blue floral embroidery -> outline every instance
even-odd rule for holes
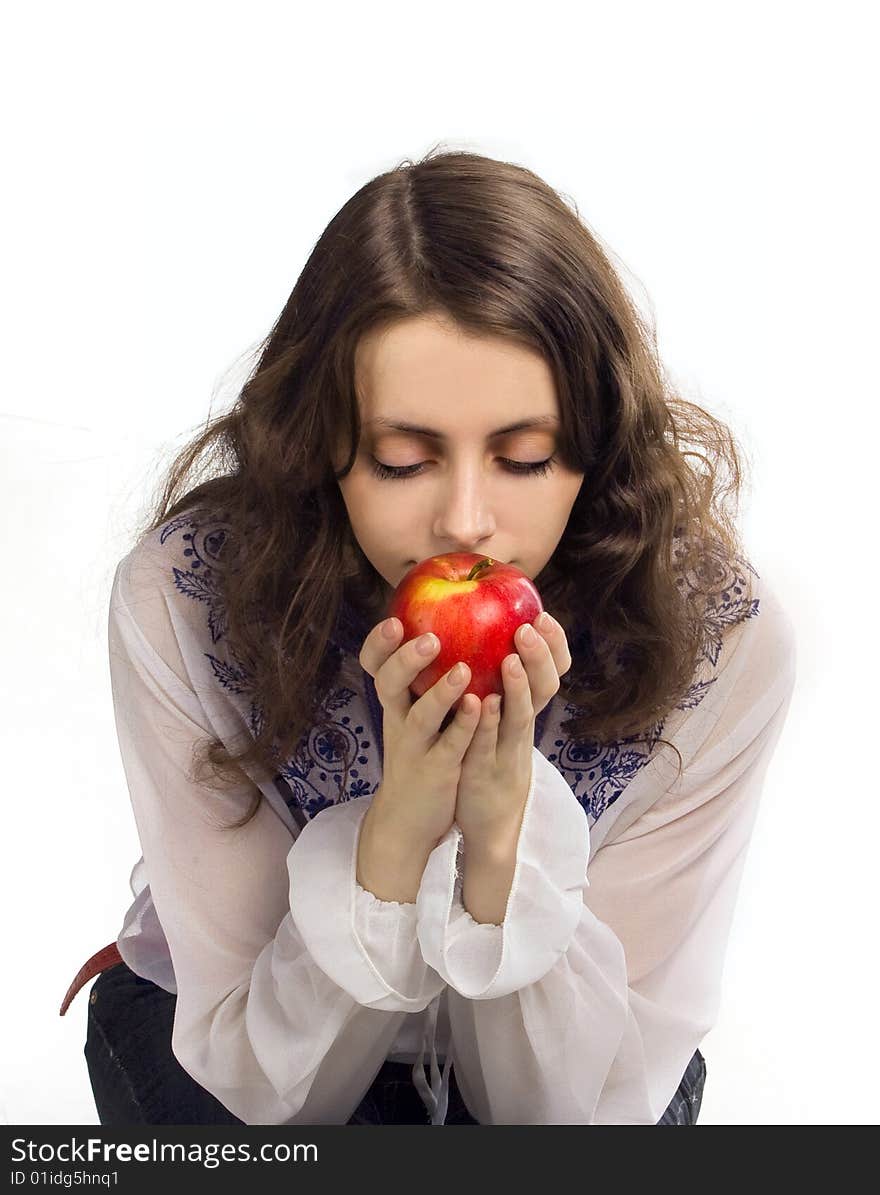
[[[331,690],[323,704],[327,723],[314,727],[304,736],[292,758],[282,765],[275,780],[294,816],[311,818],[327,806],[374,792],[378,786],[378,762],[382,757],[382,713],[371,677],[365,674],[363,695],[345,684]],[[592,825],[616,801],[639,770],[649,762],[666,720],[659,720],[646,735],[635,736],[610,744],[571,739],[559,726],[579,711],[562,699],[553,699],[536,720],[535,744],[566,779]],[[159,530],[161,545],[180,530],[185,567],[172,566],[175,586],[184,596],[207,605],[206,621],[213,645],[226,641],[227,625],[217,577],[224,567],[223,554],[229,536],[225,525],[198,508],[172,519]],[[746,571],[760,577],[748,560],[738,556],[731,562],[723,552],[709,549],[696,570],[683,570],[677,582],[704,593],[707,616],[702,658],[714,670],[723,648],[725,631],[735,624],[759,614],[759,599],[749,599]],[[230,660],[206,650],[205,655],[218,683],[231,694],[247,697],[251,690],[249,673],[227,642]],[[329,646],[339,657],[356,650],[369,628],[358,625],[344,607]],[[675,708],[688,711],[699,705],[716,678],[711,676],[696,680]],[[264,713],[253,699],[247,716],[254,735],[263,726]],[[342,791],[347,760],[349,764],[346,788]],[[199,515],[207,517],[203,527]]]
[[[617,800],[639,770],[650,760],[665,723],[663,718],[645,735],[626,737],[610,745],[563,737],[547,736],[553,741],[543,748],[540,734],[536,732],[536,744],[564,777],[586,813],[590,826]],[[730,626],[759,614],[760,598],[749,598],[745,571],[761,577],[747,559],[738,556],[732,561],[716,546],[707,550],[698,569],[682,571],[678,584],[703,593],[706,598],[706,618],[701,659],[715,669],[723,646],[723,634]],[[694,681],[675,708],[685,711],[698,706],[717,678],[712,676]],[[562,710],[555,720],[558,734],[560,722],[577,715],[578,709],[562,701]],[[675,554],[680,555],[684,548],[678,548]]]

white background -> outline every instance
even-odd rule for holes
[[[140,853],[115,736],[106,647],[107,602],[114,569],[173,451],[232,399],[322,228],[367,179],[438,144],[523,163],[572,200],[656,320],[662,358],[685,393],[731,424],[751,468],[739,519],[752,562],[772,580],[798,631],[798,690],[769,772],[735,919],[719,1021],[700,1046],[709,1067],[700,1124],[865,1124],[878,1122],[876,867],[878,820],[874,774],[876,629],[873,500],[877,477],[877,237],[875,48],[864,3],[375,4],[371,6],[176,3],[31,4],[6,17],[0,54],[3,112],[2,325],[5,341],[0,447],[4,577],[4,825],[0,861],[3,955],[0,1120],[12,1124],[98,1124],[83,1055],[89,987],[60,1019],[61,998],[84,960],[115,938],[130,900],[129,874]]]

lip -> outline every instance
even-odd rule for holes
[[[410,560],[404,563],[405,568],[413,567],[418,561]],[[501,561],[498,557],[493,557],[493,559],[502,564],[515,563],[513,560],[509,561]]]

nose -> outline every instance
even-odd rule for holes
[[[433,531],[436,541],[449,543],[448,551],[478,552],[484,549],[480,546],[496,533],[496,522],[490,499],[490,487],[479,464],[466,464],[450,471],[448,483],[438,489],[438,506]]]

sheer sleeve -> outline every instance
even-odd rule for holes
[[[423,960],[416,937],[416,905],[380,901],[356,882],[357,842],[368,796],[323,809],[294,837],[266,801],[243,829],[221,829],[246,808],[254,783],[217,791],[192,780],[194,746],[217,735],[190,678],[194,655],[185,660],[178,637],[186,632],[160,585],[131,587],[121,565],[114,581],[109,614],[110,671],[119,746],[154,904],[169,947],[178,991],[171,1046],[183,1069],[247,1124],[345,1124],[386,1057],[406,1015],[424,1009],[446,984]]]
[[[723,964],[741,878],[766,773],[789,709],[794,681],[794,642],[789,621],[770,617],[747,648],[751,659],[721,703],[717,722],[676,783],[669,785],[644,813],[590,856],[587,820],[564,776],[534,748],[532,784],[518,844],[517,866],[502,926],[478,924],[463,907],[455,857],[462,844],[455,826],[429,858],[418,899],[418,931],[424,957],[447,982],[454,1067],[462,1094],[473,1115],[483,1124],[657,1124],[668,1105],[695,1050],[714,1023],[719,1007]]]

